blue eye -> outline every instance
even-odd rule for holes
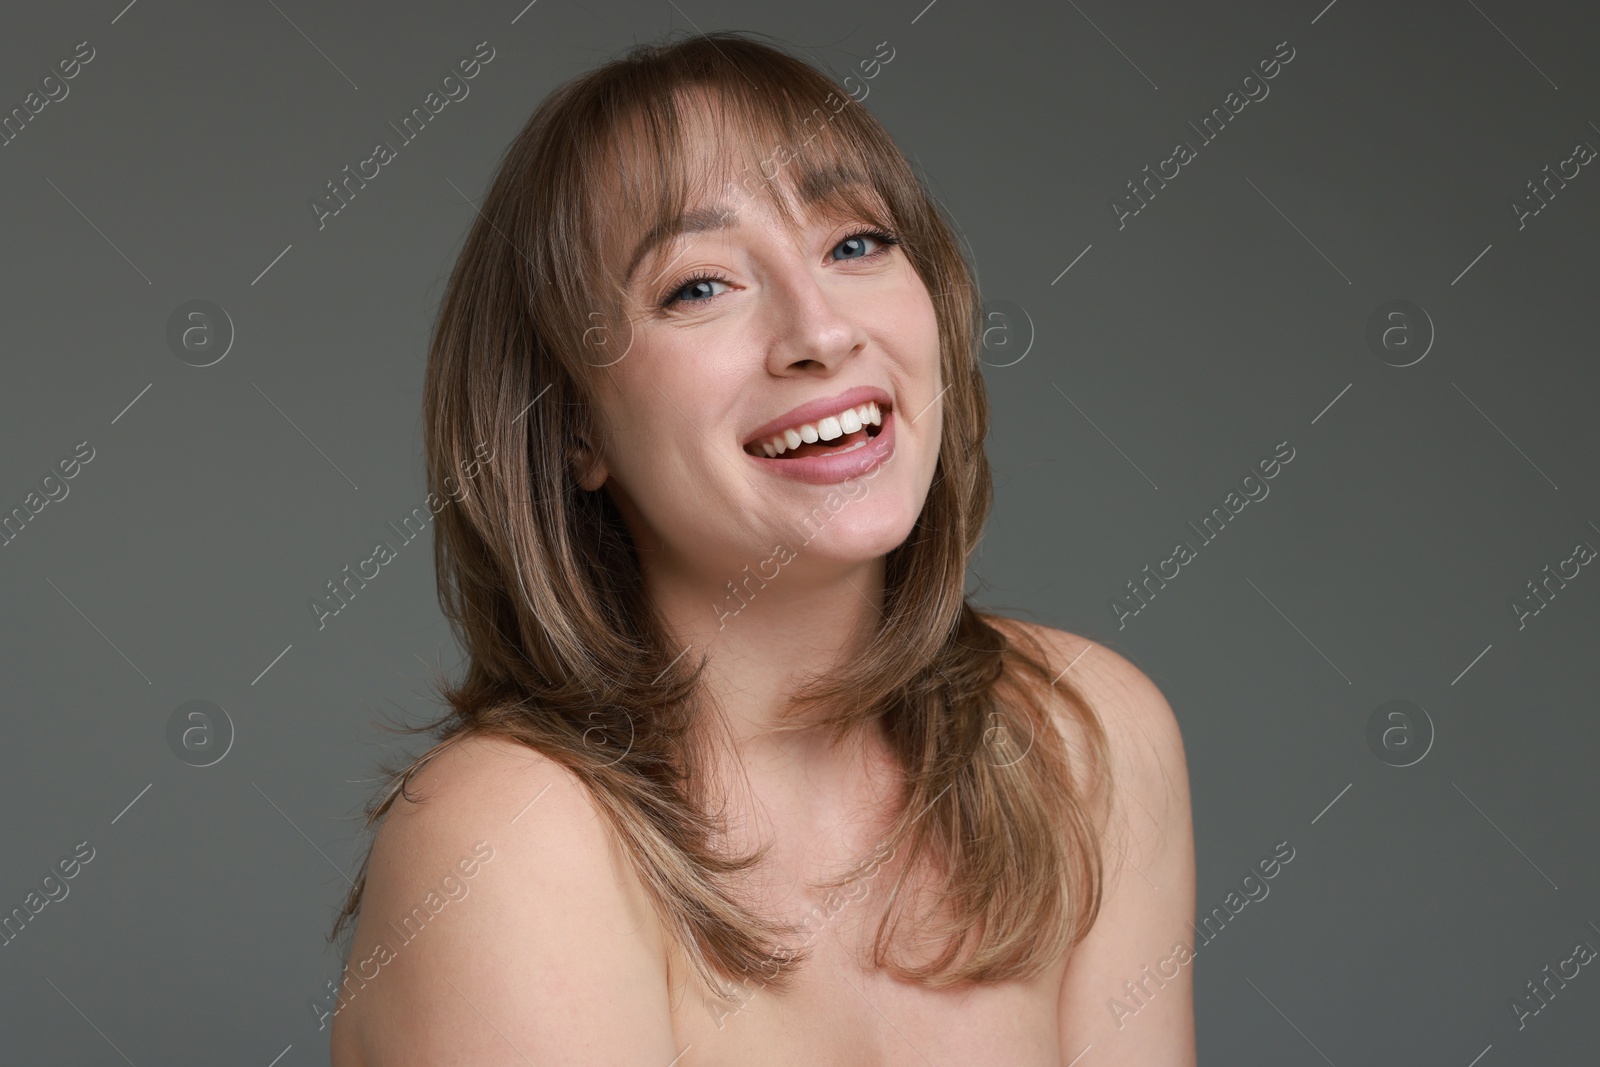
[[[865,252],[863,238],[869,238],[876,241],[885,246],[891,246],[899,242],[891,235],[879,230],[867,230],[848,236],[835,246],[835,251],[846,247],[863,250],[861,256],[853,255],[834,258],[868,258],[872,253]]]
[[[728,284],[725,279],[715,275],[704,275],[691,278],[667,295],[663,307],[680,301],[687,303],[702,302],[717,294],[709,289],[714,284]]]

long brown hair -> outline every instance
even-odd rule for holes
[[[1102,877],[1098,813],[1110,772],[1101,722],[1071,682],[1053,680],[1037,639],[974,610],[964,592],[967,565],[991,506],[987,396],[977,357],[983,306],[953,230],[883,126],[814,65],[749,33],[719,33],[642,46],[559,87],[541,104],[506,152],[449,279],[426,368],[425,411],[429,487],[439,493],[463,469],[472,488],[438,513],[434,544],[440,602],[467,654],[463,679],[434,681],[445,715],[408,732],[432,732],[438,743],[393,776],[365,814],[370,829],[428,759],[470,735],[510,738],[564,765],[586,785],[629,857],[665,926],[711,988],[728,997],[718,977],[759,974],[780,989],[806,954],[785,944],[798,928],[763,917],[734,898],[730,878],[759,864],[766,850],[734,857],[716,845],[727,833],[700,793],[704,766],[691,743],[705,656],[685,655],[643,593],[639,561],[621,514],[605,491],[584,492],[570,458],[574,441],[596,442],[594,369],[625,357],[629,336],[619,269],[602,253],[621,219],[649,228],[674,221],[710,176],[690,173],[683,108],[715,103],[716,160],[744,161],[744,188],[786,210],[774,191],[782,179],[805,200],[848,210],[896,235],[935,304],[943,371],[942,438],[934,480],[912,534],[886,556],[883,618],[865,651],[792,696],[789,711],[816,711],[835,739],[877,719],[904,777],[904,798],[885,844],[901,864],[873,942],[874,964],[931,986],[1032,976],[1084,938],[1099,911]],[[1062,696],[1081,727],[1088,778],[1077,784],[1050,705]],[[903,962],[891,952],[905,923],[944,947],[931,961]],[[919,859],[934,869],[935,916],[913,914],[909,874]],[[359,912],[365,862],[329,939]],[[827,885],[844,886],[884,861],[882,847]]]

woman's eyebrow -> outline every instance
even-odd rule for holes
[[[737,214],[725,205],[714,205],[709,207],[691,209],[684,212],[678,219],[654,228],[643,237],[632,254],[624,282],[630,285],[641,262],[652,250],[669,240],[682,234],[730,229],[738,225]]]

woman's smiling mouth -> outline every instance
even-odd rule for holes
[[[766,469],[792,479],[814,484],[834,484],[873,471],[893,456],[896,424],[892,402],[885,392],[871,387],[857,387],[835,397],[809,402],[761,428],[744,446],[745,453]]]
[[[771,459],[780,456],[794,458],[831,451],[851,451],[879,433],[882,425],[882,413],[877,403],[870,401],[855,407],[846,408],[837,414],[789,427],[768,438],[746,445],[746,451],[753,455],[759,450]]]
[[[859,445],[860,441],[878,437],[893,408],[893,400],[884,389],[864,385],[854,387],[834,396],[815,399],[797,406],[751,432],[743,442],[744,452],[757,457],[797,459]]]

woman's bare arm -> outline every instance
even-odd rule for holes
[[[586,790],[564,767],[512,742],[476,738],[445,750],[414,777],[411,791],[422,803],[397,799],[374,842],[361,918],[346,970],[345,1005],[334,1019],[334,1067],[421,1067],[429,1065],[623,1064],[664,1067],[675,1058],[661,930]],[[340,1053],[357,1047],[360,1057]]]

